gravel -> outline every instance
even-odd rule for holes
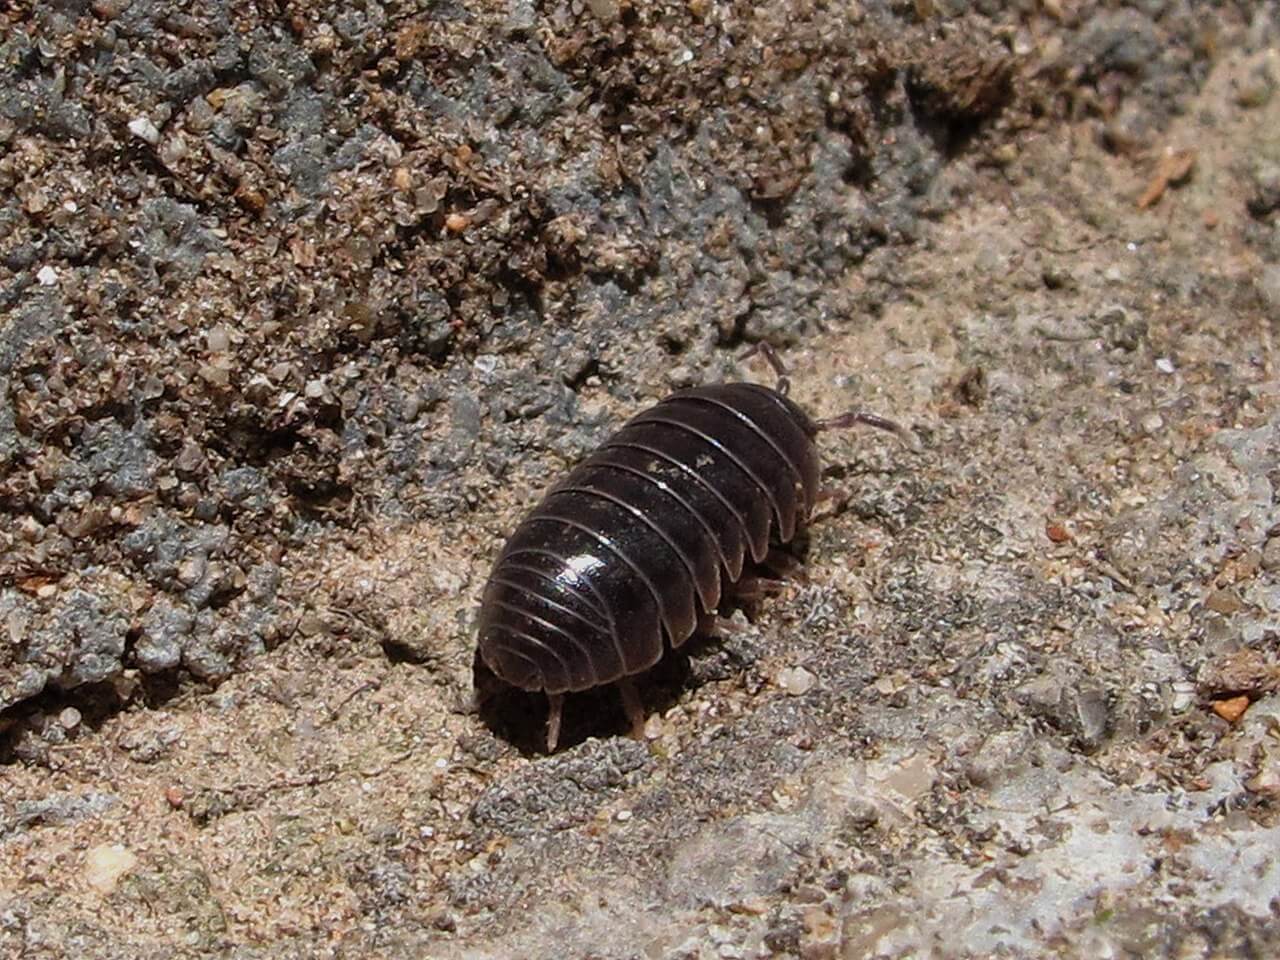
[[[181,947],[190,955],[825,957],[880,955],[1266,955],[1276,952],[1277,478],[1280,420],[1273,356],[1279,155],[1275,3],[702,3],[206,4],[188,13],[148,0],[18,7],[0,15],[0,761],[0,947],[21,956],[147,957]],[[644,684],[646,737],[631,741],[610,690],[567,703],[563,752],[538,756],[539,702],[497,723],[471,705],[473,604],[496,546],[543,487],[630,415],[676,386],[767,373],[734,357],[760,339],[784,349],[798,401],[822,416],[862,407],[903,421],[916,444],[850,430],[821,437],[832,499],[811,532],[804,578],[721,637],[675,656]],[[1162,157],[1190,148],[1192,169],[1143,210]]]

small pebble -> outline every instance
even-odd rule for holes
[[[1071,540],[1071,535],[1068,529],[1062,523],[1051,521],[1046,523],[1045,532],[1048,539],[1054,543],[1062,543]]]
[[[1164,357],[1156,359],[1155,365],[1158,371],[1165,374],[1171,374],[1175,372],[1175,367],[1171,359]]]
[[[1142,428],[1147,435],[1155,435],[1163,429],[1164,425],[1164,421],[1161,415],[1154,411],[1147,414],[1142,418],[1141,423]]]
[[[1229,615],[1239,612],[1245,605],[1231,589],[1219,589],[1211,592],[1205,599],[1205,608],[1224,615]]]
[[[775,679],[777,684],[783,691],[792,696],[800,696],[810,691],[815,686],[817,679],[815,675],[803,667],[786,667],[778,671]]]
[[[30,620],[29,616],[20,610],[12,610],[5,619],[10,642],[16,645],[21,643],[25,640]]]
[[[670,368],[665,374],[668,381],[673,387],[680,388],[691,386],[697,381],[697,373],[687,365],[680,364]]]
[[[432,926],[436,929],[443,932],[455,932],[457,928],[456,922],[452,916],[446,913],[440,913],[433,918],[432,922]]]
[[[732,913],[750,916],[763,916],[771,910],[770,901],[764,896],[751,896],[739,902],[728,904],[728,910]]]
[[[58,274],[55,268],[45,264],[37,273],[37,280],[41,286],[50,286],[55,285],[58,281]]]
[[[1234,724],[1243,716],[1249,705],[1249,698],[1245,694],[1214,702],[1212,706],[1213,711],[1226,722]]]
[[[1235,99],[1237,104],[1247,109],[1263,107],[1270,101],[1278,84],[1277,78],[1267,69],[1267,65],[1263,63],[1236,81]]]
[[[192,585],[200,581],[204,574],[206,568],[206,564],[203,557],[195,556],[186,558],[179,563],[177,570],[177,576],[179,581],[188,586]]]
[[[1280,797],[1280,765],[1274,762],[1268,763],[1264,762],[1262,769],[1253,777],[1244,783],[1245,788],[1253,793],[1265,794],[1275,797]]]
[[[1274,571],[1280,570],[1280,536],[1272,536],[1267,542],[1262,552],[1260,563],[1263,570]]]
[[[212,364],[203,364],[198,369],[199,375],[212,385],[219,386],[226,386],[230,381],[229,371],[225,368]]]
[[[587,5],[593,14],[601,21],[605,23],[612,23],[620,14],[620,5],[618,0],[588,0]]]
[[[206,335],[207,348],[210,352],[219,353],[228,351],[231,345],[229,329],[224,325],[218,324],[211,328]]]
[[[298,620],[298,630],[305,637],[310,637],[329,632],[327,626],[322,618],[314,611],[308,611]]]
[[[120,844],[103,844],[92,848],[85,854],[85,867],[84,876],[89,885],[104,896],[113,892],[120,880],[131,871],[137,862],[137,857],[127,848]]]
[[[17,531],[24,540],[29,543],[37,543],[43,538],[44,532],[44,528],[35,518],[28,516],[24,516],[18,522],[17,527]],[[1276,540],[1277,544],[1280,544],[1280,540]]]
[[[80,711],[75,708],[69,706],[62,710],[58,717],[59,724],[67,731],[71,731],[78,727],[82,718]]]
[[[897,686],[893,678],[888,676],[882,676],[877,678],[873,685],[874,689],[883,696],[890,696],[897,692]]]
[[[1170,704],[1170,708],[1173,713],[1181,713],[1187,710],[1195,703],[1196,695],[1196,685],[1188,681],[1180,681],[1172,684],[1173,695]]]
[[[150,119],[145,117],[139,117],[130,121],[127,126],[131,134],[153,145],[160,141],[160,132]]]

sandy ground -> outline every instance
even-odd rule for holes
[[[0,951],[15,957],[265,956],[667,958],[939,956],[1228,957],[1280,953],[1280,384],[1274,342],[1280,323],[1280,57],[1272,4],[1257,4],[1171,91],[1167,113],[1137,84],[1116,111],[1070,103],[1052,123],[1017,111],[1017,92],[978,141],[948,144],[919,191],[897,188],[895,144],[873,154],[872,173],[809,188],[797,213],[738,200],[748,214],[715,213],[716,182],[671,164],[673,188],[706,197],[732,248],[760,253],[746,280],[688,253],[717,235],[658,228],[639,254],[622,231],[543,286],[536,324],[511,307],[443,327],[448,349],[346,333],[319,344],[284,316],[311,301],[295,290],[265,337],[338,356],[284,402],[312,403],[301,432],[192,404],[190,434],[204,459],[263,472],[264,506],[195,459],[136,495],[119,482],[101,550],[171,510],[187,546],[219,525],[230,540],[171,572],[81,551],[62,573],[10,569],[4,611],[16,651],[44,615],[52,632],[82,629],[71,594],[122,599],[87,620],[121,625],[117,666],[94,676],[82,656],[31,689],[15,652],[0,796]],[[651,719],[638,742],[609,693],[569,703],[567,745],[552,757],[524,748],[533,728],[491,729],[470,707],[475,598],[501,541],[548,480],[630,414],[681,382],[769,375],[733,358],[760,335],[782,345],[798,401],[819,416],[862,407],[898,418],[916,437],[915,449],[873,430],[823,435],[828,482],[848,498],[814,522],[803,575],[748,620],[662,669],[643,689]],[[76,444],[23,405],[37,367],[28,354],[5,369],[18,439],[75,456]],[[216,393],[241,327],[216,330],[217,303],[190,306],[190,336],[211,349],[198,380]],[[201,640],[170,663],[152,592],[199,611],[189,637],[257,637],[243,649]],[[891,239],[857,249],[805,246],[824,204]],[[5,466],[16,557],[23,509],[43,527],[69,529],[14,492],[17,474],[45,461],[12,453]],[[403,411],[381,445],[351,439],[365,399]],[[1035,43],[1074,42],[1095,20],[1030,16]],[[457,227],[442,220],[393,255],[439,275],[427,251]],[[38,278],[6,301],[11,332],[43,305]],[[235,424],[280,440],[269,457],[234,439]],[[370,391],[371,370],[403,390],[343,402],[342,390]],[[203,288],[200,273],[167,286],[160,307]],[[382,466],[421,432],[404,478]],[[736,289],[735,324],[705,316]],[[617,320],[609,296],[629,296],[640,319]],[[254,399],[251,377],[232,368],[231,393]],[[104,399],[82,422],[124,417]],[[580,289],[610,269],[611,294]],[[197,221],[217,220],[211,201],[193,201]],[[159,457],[185,450],[180,424]],[[761,240],[770,216],[790,241]],[[35,138],[10,131],[10,159]],[[640,304],[669,304],[648,326]],[[438,43],[456,50],[462,17]]]

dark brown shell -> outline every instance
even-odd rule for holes
[[[665,644],[679,647],[695,632],[700,614],[717,608],[724,583],[739,580],[746,557],[763,561],[771,539],[786,543],[809,517],[817,494],[819,468],[814,422],[780,391],[754,384],[732,383],[681,390],[633,418],[562,480],[521,523],[506,544],[485,587],[479,619],[479,657],[498,678],[517,688],[554,694],[585,690],[642,672],[661,659]]]

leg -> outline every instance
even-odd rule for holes
[[[546,734],[546,748],[548,754],[553,753],[557,747],[560,730],[564,694],[548,694],[549,709]]]
[[[724,634],[742,633],[745,628],[740,624],[729,618],[720,616],[716,613],[700,613],[695,633],[701,637],[714,638]]]
[[[616,682],[618,687],[626,714],[631,726],[630,734],[633,739],[644,740],[645,715],[643,705],[635,686],[630,677],[625,677]]]
[[[785,365],[771,344],[766,341],[758,341],[745,353],[737,359],[742,362],[758,354],[764,357],[776,374],[777,378],[774,388],[779,394],[786,395],[789,391],[790,383]]]
[[[804,564],[793,548],[796,544],[796,538],[787,545],[771,545],[768,553],[760,565],[761,569],[771,575],[771,579],[779,581],[787,581],[804,578]],[[823,499],[821,488],[816,496],[819,501]],[[803,531],[797,530],[798,536]]]
[[[809,523],[829,517],[836,516],[843,512],[851,498],[851,492],[840,488],[824,486],[817,491],[815,498],[815,505],[822,504],[827,509],[821,513],[816,512],[809,518]]]
[[[861,424],[872,426],[896,434],[901,442],[911,450],[918,450],[919,445],[915,436],[897,422],[866,411],[852,411],[841,415],[816,421],[815,425],[818,431],[845,429]]]
[[[783,580],[751,575],[745,575],[732,585],[732,599],[736,602],[754,603],[767,596],[776,595],[786,589],[787,584]]]
[[[848,499],[848,493],[840,488],[824,486],[819,488],[815,496],[815,503],[824,503],[834,501],[841,503]]]

